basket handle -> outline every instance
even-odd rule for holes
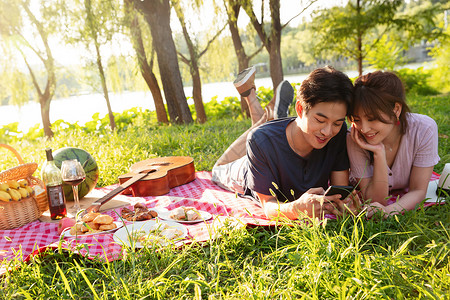
[[[18,160],[19,162],[19,164],[24,164],[24,162],[22,158],[18,152],[12,147],[8,145],[4,144],[0,144],[0,147],[3,147],[9,150],[14,153],[14,154]]]
[[[31,183],[31,184],[36,185],[38,185],[44,189],[45,189],[45,187],[44,182],[40,179],[36,177],[30,176],[29,179]]]

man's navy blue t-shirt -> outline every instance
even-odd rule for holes
[[[247,139],[247,161],[242,169],[245,180],[245,194],[250,195],[257,199],[255,192],[267,195],[271,195],[270,189],[276,194],[278,201],[292,201],[297,199],[310,188],[319,187],[328,188],[331,171],[341,171],[349,169],[349,161],[346,148],[346,139],[347,127],[344,122],[339,133],[328,142],[326,146],[321,149],[315,149],[305,158],[297,154],[289,145],[286,135],[286,128],[290,122],[294,121],[296,117],[273,120],[258,127],[250,133]]]

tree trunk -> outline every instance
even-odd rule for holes
[[[44,131],[44,135],[49,138],[52,138],[54,134],[51,128],[51,124],[49,114],[50,116],[50,105],[51,99],[49,99],[43,95],[39,97],[40,108],[41,112],[41,117]]]
[[[21,5],[25,10],[31,21],[37,28],[43,43],[47,57],[45,59],[43,55],[39,56],[44,65],[47,75],[47,79],[44,93],[40,88],[39,84],[36,77],[23,52],[21,51],[26,65],[28,69],[34,86],[38,95],[41,111],[41,115],[44,132],[44,135],[49,138],[52,138],[54,134],[51,128],[50,116],[50,104],[56,88],[56,78],[54,66],[54,61],[50,47],[48,43],[48,35],[45,31],[44,27],[37,19],[31,11],[28,5],[28,2],[22,2]],[[34,49],[35,52],[38,52]]]
[[[181,25],[184,37],[188,48],[190,59],[186,58],[180,52],[179,54],[181,57],[182,61],[188,65],[192,79],[193,85],[193,97],[197,118],[197,122],[201,123],[205,123],[207,119],[203,103],[201,81],[199,67],[199,61],[200,55],[190,36],[186,27],[186,25],[183,11],[178,1],[171,1]]]
[[[172,36],[172,31],[170,25],[170,5],[169,0],[134,0],[135,6],[143,13],[145,18],[149,25],[158,60],[162,83],[171,121],[177,123],[192,123],[193,121],[191,113],[188,106],[184,90],[178,63],[178,59],[175,45]]]
[[[39,95],[39,101],[41,105],[41,114],[43,125],[44,131],[44,135],[48,137],[48,138],[52,138],[54,134],[51,128],[51,124],[49,114],[50,116],[50,104],[54,94],[56,87],[56,76],[54,70],[54,62],[52,54],[49,47],[47,50],[47,60],[43,61],[48,74],[47,79],[46,87],[43,93]]]
[[[146,63],[141,70],[142,75],[148,86],[152,94],[154,101],[157,118],[158,122],[167,124],[169,122],[167,117],[167,113],[166,109],[164,105],[163,99],[159,85],[157,79],[155,75],[151,70],[150,66]]]
[[[230,6],[227,10],[228,20],[228,24],[232,39],[234,47],[235,52],[238,60],[239,72],[249,67],[249,63],[250,59],[246,54],[239,33],[237,22],[241,5],[237,2],[232,0],[228,2]],[[250,118],[250,113],[248,105],[246,101],[243,97],[240,97],[241,112],[246,118]]]
[[[268,49],[270,60],[270,72],[273,84],[274,90],[278,85],[283,79],[283,74],[281,54],[281,36],[282,28],[280,18],[280,0],[270,0],[270,7],[272,22],[272,27],[270,37],[270,41]]]
[[[358,65],[358,70],[359,76],[361,76],[363,72],[363,65],[362,48],[362,40],[361,36],[358,36],[358,57],[357,61]]]
[[[193,96],[195,108],[197,116],[197,122],[201,123],[205,123],[207,120],[207,118],[203,103],[202,96],[202,87],[201,82],[198,65],[196,60],[191,62],[193,64],[191,72],[191,74],[193,81]]]
[[[206,123],[207,119],[203,103],[202,94],[201,80],[199,72],[197,52],[187,31],[184,21],[180,19],[183,31],[183,34],[187,43],[188,48],[190,56],[190,60],[186,60],[186,62],[189,66],[189,68],[193,82],[193,96],[194,104],[197,116],[197,121],[200,123]]]
[[[113,113],[111,107],[109,99],[108,89],[107,88],[105,76],[104,71],[101,60],[100,50],[97,41],[95,41],[95,45],[97,57],[97,65],[99,72],[104,96],[106,101],[108,112],[110,123],[111,130],[114,131],[116,127],[116,126]]]
[[[274,89],[278,86],[281,81],[283,81],[283,74],[282,65],[281,54],[279,53],[280,49],[279,47],[276,47],[272,45],[269,52],[270,62],[270,73]]]
[[[245,2],[244,9],[249,17],[251,22],[262,42],[269,54],[270,72],[274,90],[283,79],[283,74],[281,56],[281,34],[282,28],[280,20],[280,0],[269,0],[271,20],[271,31],[269,36],[265,31],[265,25],[263,22],[259,23],[258,19],[254,13],[251,1]]]
[[[145,49],[143,42],[142,36],[142,32],[140,27],[139,20],[132,6],[132,0],[125,0],[126,9],[132,19],[130,23],[131,38],[134,49],[136,53],[141,74],[150,90],[153,98],[158,122],[163,123],[168,123],[167,113],[164,104],[163,99],[158,82],[155,75],[152,70],[153,62],[153,56],[152,54],[150,65],[148,62]]]
[[[357,60],[358,66],[358,70],[359,76],[361,76],[363,72],[363,64],[362,45],[362,33],[360,27],[358,23],[357,34],[358,34],[357,39],[357,50],[358,56]],[[360,0],[357,0],[356,3],[356,9],[358,17],[362,19],[361,12]]]

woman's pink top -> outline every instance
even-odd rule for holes
[[[435,121],[431,118],[424,115],[412,113],[407,113],[407,119],[408,125],[406,131],[401,140],[392,168],[388,167],[389,177],[389,190],[403,189],[408,187],[412,167],[430,167],[436,165],[440,159],[438,153],[438,129]],[[373,176],[373,165],[370,164],[370,159],[369,152],[360,148],[352,139],[350,133],[347,134],[347,148],[350,161],[350,178],[352,182],[356,178],[367,178]]]

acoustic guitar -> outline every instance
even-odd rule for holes
[[[164,157],[148,159],[134,164],[130,168],[130,172],[119,176],[119,187],[118,187],[103,197],[95,201],[91,206],[86,209],[86,212],[98,212],[101,205],[107,202],[120,193],[127,194],[131,194],[135,197],[156,196],[167,194],[171,188],[191,182],[195,179],[195,170],[193,158],[184,156],[172,156],[170,157]]]
[[[193,158],[184,156],[174,156],[170,157],[165,157],[148,159],[134,164],[130,167],[130,172],[119,176],[119,182],[120,184],[124,183],[137,174],[147,173],[147,175],[131,186],[124,194],[131,194],[135,197],[156,196],[167,194],[171,188],[185,184],[194,180],[195,178],[195,170]]]

